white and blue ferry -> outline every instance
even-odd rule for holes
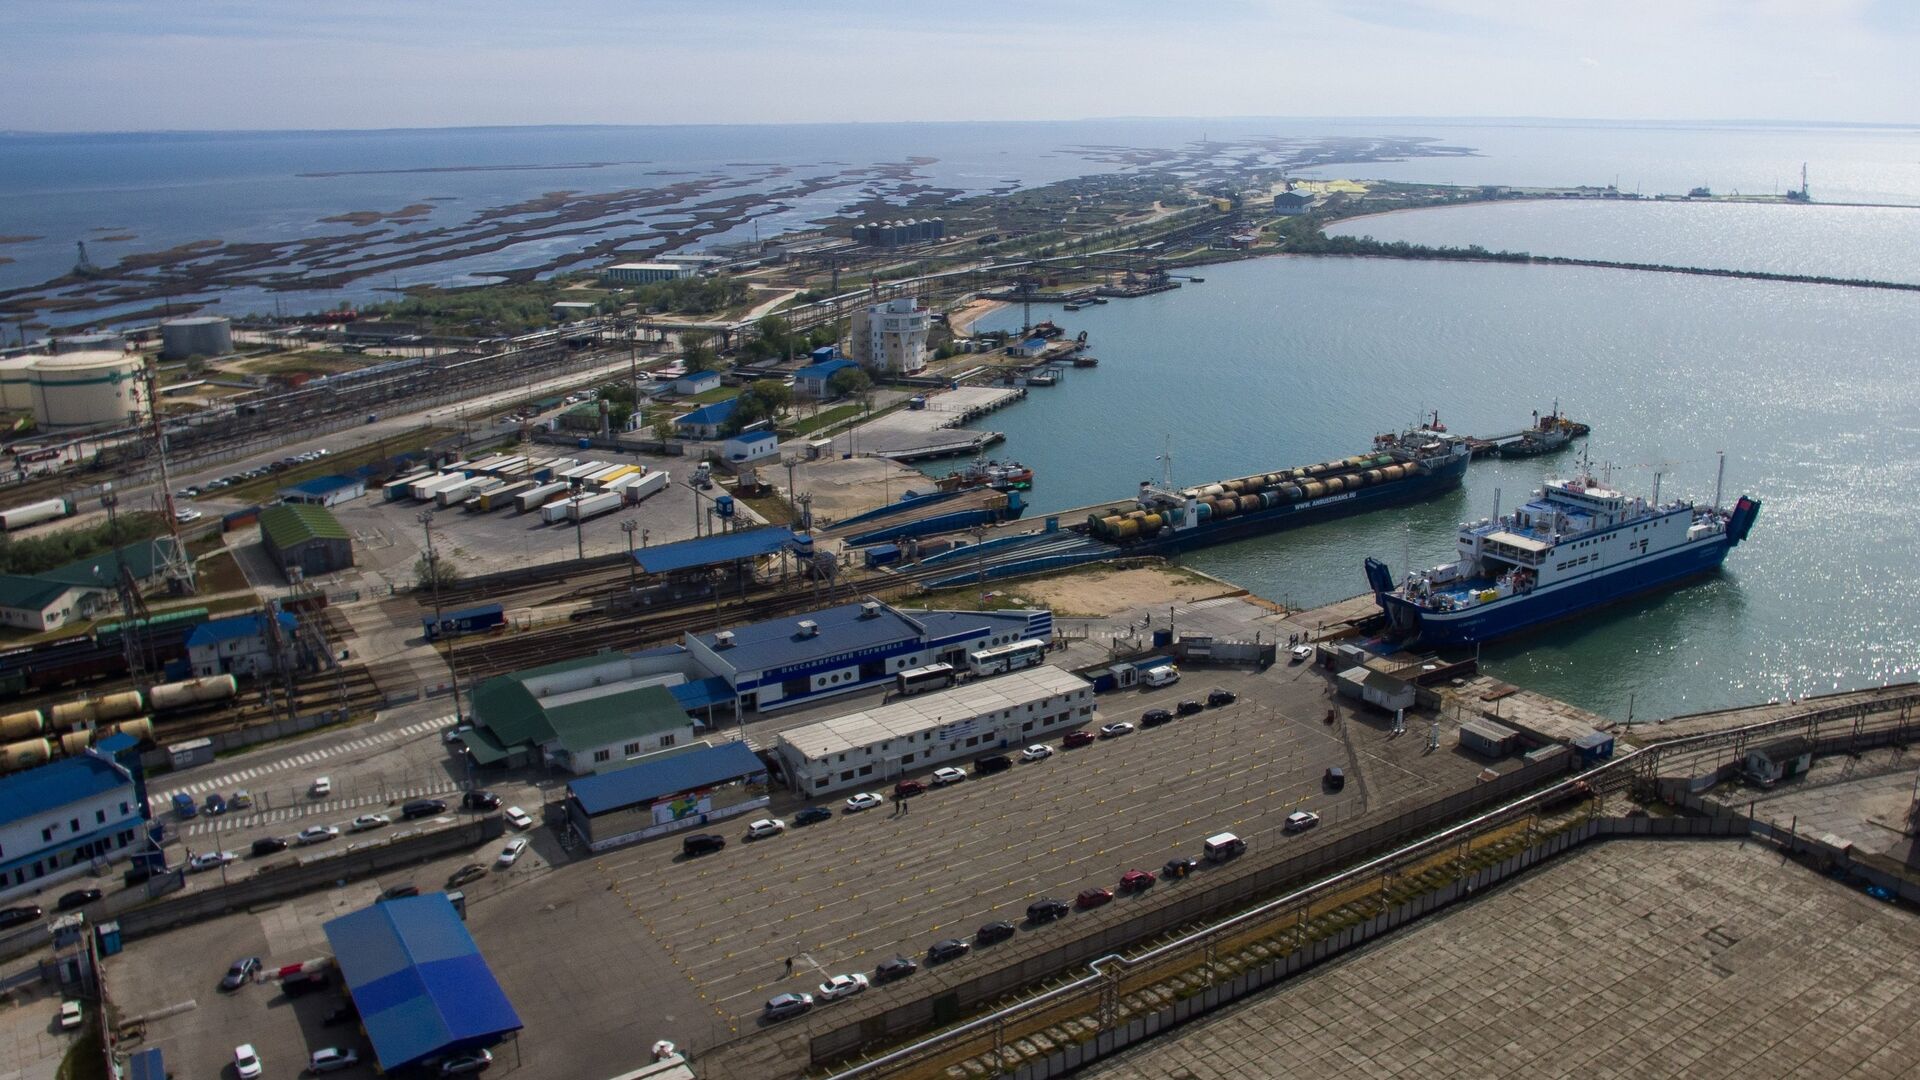
[[[1414,573],[1396,587],[1387,565],[1371,557],[1365,562],[1368,580],[1396,635],[1416,635],[1423,646],[1470,644],[1494,639],[1648,591],[1670,587],[1718,569],[1732,547],[1745,539],[1759,514],[1760,501],[1743,495],[1729,511],[1720,509],[1718,487],[1711,507],[1683,501],[1660,504],[1657,476],[1652,501],[1629,497],[1598,483],[1584,467],[1577,479],[1551,480],[1512,515],[1492,517],[1460,526],[1457,562]]]

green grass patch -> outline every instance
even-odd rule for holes
[[[63,1058],[56,1073],[56,1080],[108,1080],[99,1028],[99,1018],[95,1015],[83,1034],[74,1041]],[[90,1002],[88,1006],[90,1012],[96,1007]]]
[[[244,590],[251,587],[231,550],[212,554],[198,560],[195,565],[195,578],[198,593],[207,594]]]
[[[805,435],[842,422],[861,414],[861,406],[857,403],[833,407],[791,424],[788,429],[794,436]]]
[[[679,399],[682,403],[701,404],[707,404],[730,399],[736,397],[742,392],[742,388],[722,386],[711,390]]]

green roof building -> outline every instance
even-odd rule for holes
[[[581,776],[623,767],[629,761],[691,742],[695,725],[666,684],[676,678],[644,659],[617,653],[603,653],[495,677],[484,682],[472,693],[471,710],[477,727],[461,737],[476,765],[544,763]]]
[[[333,573],[353,566],[352,539],[332,513],[323,506],[306,504],[281,504],[263,509],[259,516],[263,547],[291,581]]]

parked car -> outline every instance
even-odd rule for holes
[[[529,841],[523,838],[517,838],[508,842],[503,848],[496,860],[496,866],[502,868],[510,867],[517,862],[529,845]]]
[[[285,838],[268,836],[256,839],[251,846],[251,854],[257,857],[278,853],[286,850],[289,845]]]
[[[1162,877],[1169,879],[1183,879],[1190,875],[1202,865],[1199,860],[1191,857],[1181,856],[1169,860],[1162,868]]]
[[[1114,894],[1112,890],[1102,887],[1091,887],[1080,892],[1076,898],[1076,906],[1082,910],[1086,910],[1102,906],[1112,901]]]
[[[1205,706],[1198,700],[1189,699],[1180,701],[1176,707],[1176,715],[1183,717],[1197,714],[1203,711]]]
[[[1217,707],[1234,703],[1238,698],[1233,692],[1223,689],[1216,688],[1209,691],[1206,702],[1209,707]]]
[[[417,885],[408,883],[389,887],[381,893],[379,899],[383,901],[388,901],[419,896],[420,891]]]
[[[1123,736],[1135,732],[1135,726],[1129,722],[1121,721],[1105,724],[1100,729],[1100,736],[1104,738],[1111,738]]]
[[[1318,814],[1308,811],[1295,811],[1287,816],[1284,825],[1284,831],[1291,833],[1304,831],[1318,824],[1320,819]]]
[[[391,824],[391,818],[383,814],[363,814],[354,818],[350,824],[350,831],[358,832],[371,830],[385,827]]]
[[[445,812],[448,807],[444,801],[435,799],[423,799],[406,802],[401,809],[402,817],[406,819],[415,819],[434,816]]]
[[[779,819],[770,818],[755,820],[748,825],[745,839],[754,840],[772,837],[784,833],[786,826],[785,822]]]
[[[1152,886],[1157,880],[1153,872],[1141,869],[1130,869],[1124,873],[1120,879],[1119,886],[1120,891],[1129,893],[1141,891]]]
[[[1171,722],[1174,718],[1173,713],[1163,708],[1149,709],[1141,715],[1140,722],[1142,727],[1153,727]]]
[[[488,871],[485,865],[477,864],[467,864],[459,868],[449,877],[446,885],[450,888],[457,888],[484,877]]]
[[[1036,924],[1049,923],[1068,914],[1072,906],[1065,901],[1057,898],[1044,898],[1029,905],[1026,912],[1028,920]]]
[[[912,779],[904,779],[896,783],[894,790],[895,797],[900,798],[915,796],[924,793],[927,789],[926,783]]]
[[[262,963],[260,957],[243,957],[233,962],[219,983],[220,989],[229,991],[239,989],[251,981],[260,968]]]
[[[175,793],[171,798],[172,806],[179,817],[183,819],[192,819],[198,816],[198,805],[191,796],[185,793]]]
[[[462,806],[466,809],[482,811],[489,811],[499,809],[502,801],[498,795],[484,790],[470,790],[462,796]]]
[[[256,1080],[263,1075],[263,1065],[254,1047],[250,1044],[241,1044],[234,1049],[234,1056],[236,1075],[242,1080]]]
[[[84,1013],[82,1003],[76,1000],[67,1000],[61,1004],[59,1016],[59,1025],[62,1030],[74,1030],[82,1026],[84,1022]]]
[[[335,838],[340,834],[337,827],[326,825],[314,825],[301,830],[296,836],[296,842],[303,846],[316,844],[328,841]]]
[[[473,724],[461,724],[444,729],[442,735],[443,743],[449,745],[459,743],[465,734],[476,729]]]
[[[518,806],[507,807],[503,814],[504,819],[515,829],[523,831],[533,828],[534,822],[528,813]]]
[[[1161,665],[1147,670],[1143,675],[1141,680],[1144,686],[1150,688],[1158,688],[1172,685],[1178,682],[1180,674],[1176,666],[1170,665]]]
[[[1063,740],[1063,747],[1068,748],[1078,748],[1093,744],[1097,739],[1093,732],[1083,729],[1079,729],[1068,733]]]
[[[792,823],[796,827],[809,825],[830,820],[833,816],[830,808],[819,806],[812,806],[803,809],[795,814]]]
[[[955,938],[939,940],[929,948],[927,956],[930,963],[944,963],[965,955],[972,949],[968,942]]]
[[[215,792],[207,795],[204,804],[204,812],[210,816],[223,815],[227,809],[226,799],[220,794]]]
[[[192,872],[200,872],[218,868],[233,862],[237,857],[235,853],[230,851],[213,851],[194,855],[189,859],[188,869]]]
[[[330,777],[322,776],[315,779],[310,787],[309,795],[313,798],[327,798],[331,792]]]
[[[771,1021],[778,1021],[802,1014],[812,1009],[814,1001],[811,995],[804,993],[782,993],[768,999],[763,1008],[764,1019]]]
[[[866,975],[858,973],[835,975],[819,985],[816,992],[821,1002],[833,1001],[853,996],[867,989],[869,984]]]
[[[327,1047],[313,1052],[310,1056],[308,1069],[315,1073],[324,1073],[344,1070],[356,1066],[359,1062],[357,1052],[350,1049]]]
[[[967,778],[967,774],[961,769],[949,766],[936,769],[932,775],[931,780],[933,786],[938,787],[945,786],[961,782]]]
[[[1345,780],[1344,770],[1340,767],[1328,767],[1323,776],[1323,785],[1330,791],[1339,791],[1344,788]]]
[[[690,857],[696,857],[720,851],[725,847],[726,842],[724,837],[712,834],[697,834],[683,838],[683,855]]]
[[[68,892],[60,897],[56,905],[58,910],[72,910],[101,899],[103,895],[102,890],[95,888],[88,888]]]
[[[997,943],[1015,936],[1016,928],[1013,923],[1005,921],[994,921],[983,925],[976,930],[975,943],[983,946]]]
[[[1054,752],[1051,747],[1045,744],[1035,744],[1022,749],[1021,758],[1024,762],[1037,762],[1050,757]]]
[[[254,805],[254,801],[248,790],[242,789],[236,791],[228,800],[228,807],[232,812],[250,808]]]
[[[875,969],[875,982],[889,982],[909,976],[918,970],[918,964],[912,959],[903,955],[898,955],[882,962]]]
[[[882,805],[885,800],[878,793],[870,792],[862,792],[850,797],[845,801],[846,812],[850,813],[862,811]]]
[[[1289,649],[1290,663],[1299,663],[1311,659],[1315,651],[1314,646],[1307,644],[1298,644]]]
[[[322,1026],[336,1026],[353,1022],[358,1014],[351,1004],[343,1004],[331,1010],[323,1017]]]
[[[480,1072],[490,1067],[494,1058],[488,1050],[480,1049],[446,1059],[439,1066],[440,1076],[452,1076]]]
[[[988,775],[1012,768],[1012,760],[1005,755],[996,754],[982,757],[973,761],[975,775]]]

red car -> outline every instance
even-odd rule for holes
[[[907,797],[917,795],[926,791],[926,786],[922,781],[908,779],[899,781],[895,786],[893,794],[897,797]]]
[[[1110,902],[1115,894],[1111,890],[1104,888],[1089,888],[1079,893],[1076,899],[1076,906],[1082,910],[1094,908]]]
[[[1068,733],[1063,740],[1063,745],[1067,748],[1075,748],[1090,745],[1096,741],[1096,737],[1093,732],[1082,729]]]
[[[1119,883],[1121,892],[1134,892],[1146,889],[1154,884],[1157,879],[1152,872],[1139,869],[1131,869],[1122,876]]]

